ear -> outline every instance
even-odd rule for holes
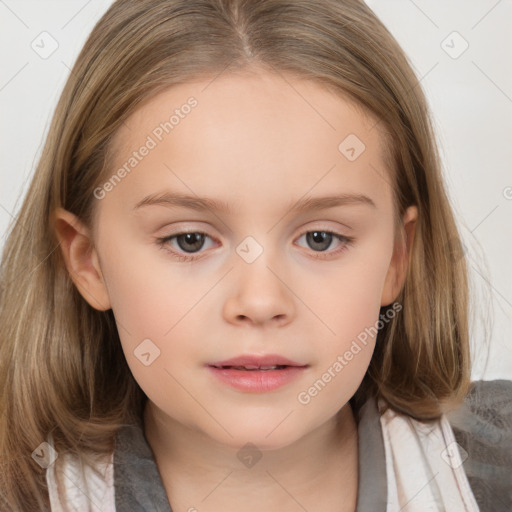
[[[66,266],[71,278],[82,296],[93,308],[104,311],[111,308],[109,295],[102,275],[97,252],[94,246],[90,230],[72,213],[61,208],[57,208],[54,212],[54,228],[61,247]]]
[[[403,233],[396,238],[392,259],[386,277],[381,299],[381,306],[386,306],[392,303],[399,294],[404,284],[407,271],[409,255],[412,248],[418,213],[416,206],[410,206],[404,213],[402,219]]]

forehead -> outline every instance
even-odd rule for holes
[[[229,199],[230,192],[236,191],[238,199],[247,198],[257,189],[265,189],[268,199],[283,197],[283,193],[291,197],[301,197],[309,191],[327,192],[341,186],[386,196],[390,184],[389,172],[384,163],[385,140],[375,118],[346,97],[313,82],[283,74],[228,74],[170,87],[142,104],[127,120],[113,139],[114,158],[110,170],[114,171],[127,163],[141,147],[151,147],[143,158],[138,158],[128,176],[117,189],[127,195],[134,205],[142,196],[156,191],[155,186],[159,183],[173,189]]]

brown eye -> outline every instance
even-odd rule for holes
[[[303,233],[299,239],[306,238],[306,247],[300,243],[299,245],[313,251],[313,256],[317,258],[324,258],[338,255],[352,244],[355,238],[345,236],[331,231],[317,229],[319,230],[313,230]],[[332,249],[333,241],[337,242]]]
[[[208,240],[211,240],[209,248],[214,246],[213,239],[205,233],[199,232],[183,232],[181,233],[176,233],[162,238],[158,238],[157,241],[158,246],[170,253],[174,257],[181,261],[191,261],[202,256],[206,251],[202,250],[207,244]]]
[[[313,249],[319,251],[324,251],[328,249],[333,239],[333,234],[329,232],[323,231],[313,231],[306,233],[306,239],[309,246]]]
[[[195,252],[201,249],[204,244],[205,234],[196,232],[194,233],[185,233],[175,236],[179,248],[186,252]]]

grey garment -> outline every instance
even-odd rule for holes
[[[493,381],[478,381],[474,383],[462,406],[447,415],[453,430],[456,441],[464,449],[468,456],[463,465],[471,488],[482,512],[512,512],[512,380],[495,380]]]
[[[463,466],[476,499],[482,512],[512,512],[512,380],[474,381],[471,391],[462,406],[448,416],[457,441],[468,454]],[[117,434],[114,455],[114,477],[116,512],[172,512],[152,451],[144,435],[142,423],[124,426]],[[387,500],[387,485],[384,446],[376,401],[372,397],[355,413],[358,425],[359,471],[359,480],[356,512],[385,512]]]
[[[152,451],[145,437],[141,420],[140,424],[127,425],[120,429],[116,435],[114,453],[114,487],[116,512],[172,512]]]

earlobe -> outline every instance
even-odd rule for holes
[[[61,208],[57,208],[53,216],[54,228],[59,242],[66,267],[72,280],[82,296],[93,308],[104,311],[111,308],[109,295],[103,277],[99,263],[98,255],[92,239],[90,230],[72,213]]]
[[[391,304],[399,294],[404,284],[407,272],[409,256],[412,250],[418,214],[417,206],[409,206],[402,217],[403,234],[395,244],[393,255],[386,277],[381,299],[381,306],[386,306]]]

